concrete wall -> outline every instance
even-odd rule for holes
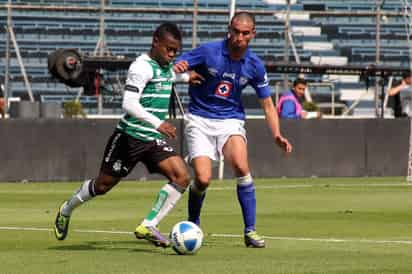
[[[254,177],[277,177],[284,176],[291,177],[314,176],[406,176],[409,135],[409,120],[405,119],[388,120],[374,119],[365,120],[328,120],[282,121],[282,132],[294,144],[294,152],[286,157],[272,140],[269,131],[264,120],[248,120],[246,124],[248,133],[249,160]],[[96,176],[98,172],[103,151],[107,140],[118,120],[20,119],[0,120],[1,155],[0,160],[0,181],[55,181],[80,180]],[[159,176],[150,176],[140,163],[127,179],[162,178]],[[172,142],[178,152],[182,152],[181,139]],[[227,163],[225,170],[225,178],[232,178],[232,173]],[[176,121],[176,125],[180,128],[182,122]]]

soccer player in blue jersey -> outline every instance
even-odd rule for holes
[[[188,208],[190,221],[200,224],[200,213],[206,190],[210,184],[212,173],[212,161],[217,159],[222,154],[231,165],[237,179],[237,193],[243,214],[244,226],[244,238],[246,246],[261,248],[266,246],[262,237],[257,234],[255,226],[256,220],[256,207],[255,188],[249,166],[247,155],[246,134],[244,126],[245,115],[241,100],[241,91],[250,84],[255,90],[265,114],[267,122],[275,142],[288,153],[292,151],[292,145],[282,135],[279,128],[279,119],[270,95],[271,93],[263,63],[248,47],[249,42],[255,37],[255,20],[252,14],[245,12],[241,12],[234,15],[230,23],[227,38],[223,40],[206,43],[180,56],[174,66],[175,72],[183,72],[187,70],[193,70],[202,75],[205,79],[200,85],[191,85],[189,89],[190,101],[185,130],[189,153],[189,160],[194,169],[195,179],[190,187]]]

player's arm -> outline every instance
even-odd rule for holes
[[[182,73],[190,70],[198,65],[199,65],[205,62],[205,59],[208,53],[207,54],[208,49],[204,46],[200,46],[196,48],[184,53],[177,58],[174,64],[173,68],[176,73]]]
[[[270,96],[259,100],[260,103],[265,115],[266,121],[271,131],[273,137],[278,145],[287,153],[292,152],[292,146],[287,139],[282,136],[280,130],[279,122],[279,118],[275,108],[272,100]]]
[[[148,82],[153,77],[152,73],[152,69],[148,63],[146,67],[144,62],[140,64],[134,64],[130,67],[125,87],[123,98],[122,106],[123,110],[133,117],[134,117],[151,125],[161,133],[168,137],[172,138],[176,138],[176,128],[171,124],[161,120],[157,117],[146,110],[144,108],[140,103],[140,99],[144,88]]]
[[[407,86],[406,82],[403,80],[402,79],[401,83],[395,86],[390,89],[389,89],[388,93],[390,97],[391,96],[395,95],[401,91],[401,90],[406,88]]]
[[[287,139],[282,136],[280,130],[279,122],[279,118],[270,95],[271,91],[269,87],[269,83],[267,78],[267,74],[262,62],[259,60],[255,60],[256,69],[255,76],[252,80],[250,84],[255,90],[262,108],[264,112],[267,123],[271,131],[272,135],[276,142],[285,152],[290,153],[292,150],[292,146]]]

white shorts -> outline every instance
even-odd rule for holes
[[[210,119],[191,114],[186,115],[185,135],[187,142],[189,163],[195,158],[201,156],[206,156],[215,161],[219,160],[224,145],[230,136],[235,135],[240,135],[247,141],[245,128],[244,127],[244,121],[236,119]]]

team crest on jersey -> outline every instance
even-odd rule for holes
[[[215,94],[219,96],[228,97],[229,97],[230,94],[232,89],[232,83],[231,83],[227,81],[223,81],[219,83],[215,91]]]

